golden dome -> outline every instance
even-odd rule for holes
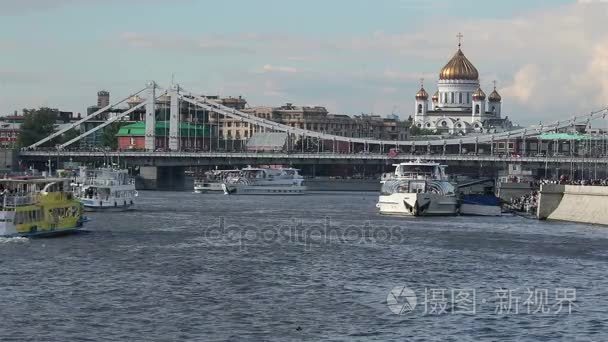
[[[428,94],[422,86],[421,88],[416,94],[416,99],[419,100],[428,100],[429,95]]]
[[[488,100],[491,102],[499,102],[501,101],[501,97],[499,93],[496,90],[496,88],[494,88],[493,92],[489,95]]]
[[[486,96],[486,95],[481,88],[479,88],[473,93],[472,98],[473,96],[473,100],[480,101],[481,101],[485,100]]]
[[[479,75],[477,70],[469,60],[465,57],[460,48],[451,59],[441,70],[439,76],[439,80],[478,80]]]
[[[432,101],[434,102],[438,102],[439,98],[439,93],[437,90],[432,97]]]

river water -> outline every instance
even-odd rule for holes
[[[178,192],[141,192],[137,210],[123,213],[93,213],[84,233],[53,239],[0,239],[0,341],[299,341],[304,340],[369,341],[608,341],[608,228],[570,223],[542,222],[513,216],[496,218],[402,218],[377,215],[375,193],[326,193],[292,197],[232,196]]]

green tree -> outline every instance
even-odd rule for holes
[[[21,147],[25,147],[37,142],[53,133],[55,130],[55,122],[58,114],[57,110],[45,107],[42,107],[38,109],[23,109],[24,117],[24,121],[21,127],[18,142]],[[55,139],[45,143],[41,146],[52,146],[56,143]]]
[[[80,132],[78,128],[74,128],[72,129],[71,129],[62,134],[58,140],[60,140],[60,143],[65,143],[75,138],[80,135]],[[73,143],[76,144],[77,142]]]
[[[439,134],[432,130],[423,128],[420,128],[415,125],[411,125],[409,132],[410,136],[432,135],[434,135]]]
[[[104,127],[101,138],[103,146],[108,147],[112,150],[118,149],[118,140],[116,136],[118,132],[123,124],[122,122],[114,122],[105,127]]]

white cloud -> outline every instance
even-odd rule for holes
[[[592,57],[587,66],[586,72],[580,77],[579,82],[584,88],[585,84],[589,89],[590,94],[594,103],[603,104],[608,104],[608,39],[596,44],[593,49]]]
[[[522,104],[533,106],[536,100],[536,95],[541,91],[537,88],[543,83],[539,80],[541,76],[539,67],[533,64],[529,64],[524,66],[519,70],[515,74],[512,82],[502,90],[503,96],[504,97],[510,98]]]

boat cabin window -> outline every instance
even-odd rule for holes
[[[409,178],[428,178],[439,177],[440,175],[438,172],[437,167],[433,165],[399,165],[396,170],[396,175]]]
[[[258,178],[256,179],[264,178],[265,174],[262,170],[247,170],[242,172],[242,176],[248,178]]]

